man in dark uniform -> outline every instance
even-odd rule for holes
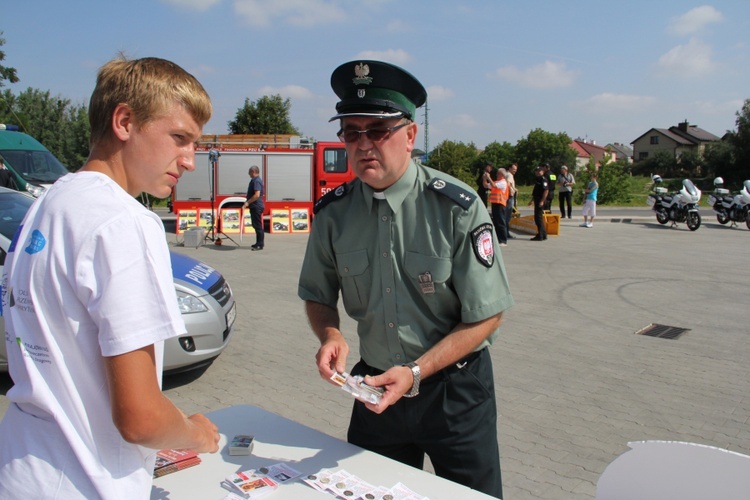
[[[346,372],[349,347],[340,326],[337,304],[341,295],[346,313],[357,322],[361,358],[350,373],[365,376],[365,383],[385,389],[379,403],[355,401],[348,434],[349,442],[421,469],[427,453],[438,475],[501,499],[502,491],[497,433],[497,415],[491,361],[487,348],[496,336],[503,311],[513,303],[488,211],[472,188],[450,176],[410,160],[417,134],[416,109],[426,101],[426,90],[411,74],[393,65],[376,61],[353,61],[337,67],[331,78],[332,88],[341,100],[336,107],[341,129],[338,135],[346,145],[347,157],[358,178],[324,196],[316,205],[314,222],[300,276],[298,294],[304,301],[309,322],[321,345],[316,357],[318,371],[326,381],[336,372]]]
[[[554,199],[555,195],[556,182],[557,176],[552,172],[548,163],[543,163],[542,166],[544,174],[548,184],[549,190],[548,196],[546,197],[544,209],[546,211],[551,211],[551,204]]]
[[[549,182],[544,174],[544,168],[540,166],[535,168],[535,183],[532,194],[532,202],[534,206],[534,221],[537,227],[537,235],[530,240],[532,241],[541,241],[547,239],[544,217],[544,209],[549,193]]]
[[[256,243],[250,247],[252,251],[264,250],[264,234],[263,219],[264,205],[263,198],[264,188],[263,183],[259,175],[260,171],[258,166],[252,166],[249,170],[249,174],[251,178],[248,188],[246,197],[246,201],[243,205],[243,209],[249,208],[251,212],[251,220],[253,228],[256,234]]]
[[[5,166],[3,157],[0,154],[0,186],[16,190],[19,190],[16,183],[12,172]]]
[[[480,172],[477,181],[477,192],[481,201],[487,207],[489,191],[492,189],[487,187],[494,183],[493,168],[492,164],[487,163]]]

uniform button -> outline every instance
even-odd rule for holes
[[[394,326],[394,322],[393,324],[392,322],[387,325],[391,328],[395,327]]]
[[[386,292],[388,293],[391,293],[391,288],[386,288]]]
[[[385,258],[387,258],[388,255],[387,252],[385,252],[381,255]]]
[[[387,216],[383,216],[382,218],[382,222],[383,220],[384,222],[388,220],[388,217]]]
[[[400,354],[396,354],[395,357],[398,361],[399,360],[401,359],[401,355]]]
[[[345,267],[344,270],[345,273],[348,273],[349,272],[349,268],[347,267]]]

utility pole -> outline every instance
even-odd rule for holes
[[[424,110],[424,147],[425,155],[429,154],[429,122],[428,113],[429,109],[428,104],[428,100],[426,100]]]

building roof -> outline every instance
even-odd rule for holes
[[[570,145],[578,154],[578,158],[588,158],[593,157],[597,164],[601,164],[604,159],[605,155],[611,155],[614,161],[617,157],[616,152],[612,152],[601,146],[596,145],[595,143],[580,139],[575,139]]]
[[[702,129],[694,125],[689,125],[687,121],[684,121],[675,126],[670,127],[669,129],[659,128],[652,128],[631,142],[632,145],[645,136],[650,134],[655,131],[667,137],[681,145],[697,145],[703,142],[710,142],[722,140],[713,134]]]
[[[611,143],[606,146],[616,152],[618,158],[631,158],[633,155],[633,150],[630,146],[623,144],[615,142],[616,143]]]

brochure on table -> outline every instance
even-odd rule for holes
[[[332,437],[255,406],[241,405],[211,412],[206,415],[218,426],[221,434],[220,451],[215,454],[201,454],[202,464],[155,479],[151,499],[190,500],[196,498],[224,498],[228,492],[220,484],[232,474],[253,469],[257,470],[282,462],[300,472],[302,478],[328,470],[342,469],[373,485],[393,486],[400,483],[411,490],[434,500],[445,498],[460,498],[464,500],[490,499],[491,497],[418,469],[407,466]],[[279,485],[278,489],[268,495],[268,499],[330,499],[332,495],[317,490],[300,479]],[[253,452],[246,456],[233,456],[229,454],[228,441],[240,433],[254,436]]]

